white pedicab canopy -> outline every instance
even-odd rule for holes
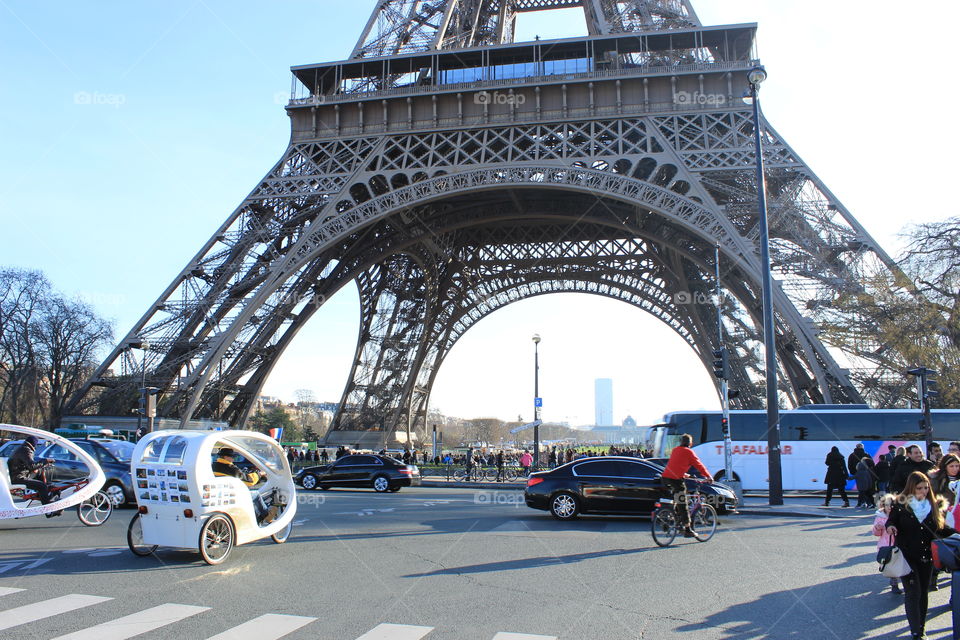
[[[34,506],[28,507],[26,501],[15,502],[10,492],[11,480],[7,467],[6,458],[0,458],[0,520],[29,517],[67,509],[75,506],[93,497],[101,488],[105,481],[104,473],[96,460],[76,443],[68,439],[45,430],[15,425],[0,424],[0,431],[20,435],[21,439],[31,435],[39,440],[56,443],[74,454],[89,470],[88,484],[58,500],[43,506],[35,501]]]
[[[237,545],[282,532],[292,522],[296,509],[296,490],[283,449],[273,438],[254,431],[237,431],[160,430],[150,433],[139,441],[133,453],[132,466],[138,505],[146,508],[148,517],[143,519],[143,537],[147,543],[176,547],[189,547],[187,543],[195,539],[190,523],[216,512],[228,514],[236,528]],[[216,477],[210,464],[221,447],[230,447],[267,475],[262,491],[279,490],[285,501],[285,507],[277,519],[264,526],[257,525],[249,492],[236,478]],[[193,517],[178,518],[187,508]],[[170,515],[176,515],[178,519],[169,522]]]

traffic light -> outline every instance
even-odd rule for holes
[[[713,371],[715,376],[719,379],[729,380],[729,371],[728,354],[725,348],[721,347],[721,348],[713,351],[712,353],[714,358],[713,363]]]
[[[798,438],[798,440],[806,440],[808,436],[808,428],[803,426],[799,426],[801,427],[797,427],[799,433]]]
[[[936,376],[939,373],[935,370],[929,369],[925,367],[917,367],[907,371],[908,374],[917,377],[917,392],[921,408],[928,408],[930,404],[930,399],[939,395]]]
[[[924,397],[927,398],[939,396],[936,376],[938,372],[929,369],[925,379]]]

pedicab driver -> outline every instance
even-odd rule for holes
[[[694,532],[691,527],[687,505],[686,485],[684,479],[687,475],[688,470],[692,467],[709,480],[712,476],[695,453],[691,448],[692,438],[689,434],[683,434],[680,439],[680,444],[672,450],[668,463],[661,477],[663,483],[673,494],[676,513],[683,528],[683,536],[688,537],[694,537]]]
[[[35,491],[42,504],[49,504],[52,500],[49,486],[37,477],[38,472],[46,465],[55,462],[51,457],[38,461],[34,460],[35,450],[38,444],[38,439],[32,435],[28,435],[10,458],[8,462],[8,468],[12,484],[23,484],[29,489]],[[63,512],[60,510],[45,514],[47,518],[58,516]]]
[[[253,503],[258,524],[263,525],[269,524],[276,518],[278,510],[277,506],[273,506],[268,509],[261,495],[253,488],[260,480],[262,475],[255,470],[247,473],[234,464],[236,453],[231,447],[221,447],[218,453],[218,459],[211,465],[215,476],[231,476],[239,479],[251,489]]]

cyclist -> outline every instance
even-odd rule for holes
[[[691,526],[687,504],[687,498],[686,487],[684,478],[689,477],[687,473],[692,466],[706,478],[711,478],[712,476],[695,453],[691,450],[692,436],[685,434],[680,437],[680,444],[672,450],[669,460],[661,479],[666,488],[670,490],[674,499],[674,508],[680,523],[682,524],[684,537],[694,537],[695,533]]]
[[[37,473],[47,464],[51,464],[55,461],[49,457],[39,462],[34,461],[35,449],[38,443],[38,438],[29,434],[9,459],[8,466],[12,484],[23,484],[30,490],[35,491],[42,505],[50,503],[52,498],[49,485],[36,478]],[[62,510],[45,514],[48,519],[62,514]]]

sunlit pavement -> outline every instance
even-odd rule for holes
[[[204,566],[195,551],[160,549],[155,557],[136,558],[126,549],[125,530],[133,510],[118,510],[103,528],[86,528],[69,512],[58,518],[17,521],[0,536],[0,638],[127,638],[205,638],[218,637],[369,639],[615,638],[866,638],[903,636],[905,625],[901,598],[884,592],[888,582],[877,573],[868,511],[842,517],[725,516],[714,539],[704,544],[682,539],[667,549],[654,546],[646,518],[594,517],[563,524],[522,504],[522,492],[423,487],[383,495],[367,490],[301,491],[294,533],[284,546],[263,541],[236,548],[223,566]],[[943,637],[949,629],[948,588],[931,594],[930,638]]]

